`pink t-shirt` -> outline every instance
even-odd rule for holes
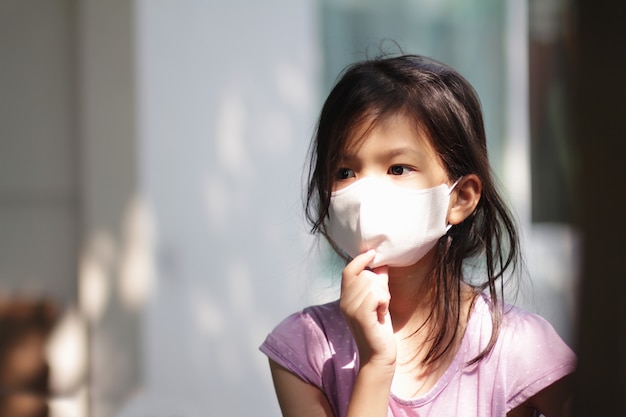
[[[575,354],[561,339],[550,324],[541,317],[514,307],[507,308],[496,344],[490,354],[477,364],[470,366],[465,364],[478,355],[489,342],[492,325],[486,296],[478,296],[458,352],[447,370],[428,393],[417,398],[400,398],[392,393],[390,398],[388,417],[418,416],[485,417],[502,416],[549,385],[572,372],[576,361]],[[325,393],[337,417],[344,417],[358,370],[358,355],[356,345],[336,301],[323,305],[309,307],[286,318],[269,334],[260,348],[268,357]]]

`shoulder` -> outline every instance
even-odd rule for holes
[[[499,307],[494,307],[486,294],[478,295],[474,304],[470,321],[471,325],[471,331],[480,333],[482,335],[490,335],[493,326],[491,308],[499,308],[501,312],[501,318],[498,338],[495,345],[502,348],[506,347],[507,352],[519,353],[526,357],[525,352],[541,352],[545,353],[554,350],[555,354],[559,352],[566,357],[574,358],[574,354],[561,338],[554,328],[546,319],[539,315],[512,305],[506,305]]]
[[[567,345],[549,322],[540,315],[509,305],[505,310],[502,318],[501,335],[502,344],[510,354],[511,358],[529,364],[544,364],[548,367],[558,365],[564,366],[573,365],[575,361],[575,355],[571,348]]]
[[[509,407],[514,408],[552,384],[573,372],[576,365],[576,357],[573,351],[562,339],[550,323],[541,316],[514,306],[505,306],[502,313],[502,319],[498,338],[492,354],[497,356],[497,363],[506,385]]]
[[[285,318],[268,334],[260,349],[270,359],[312,384],[321,387],[325,363],[352,348],[352,337],[349,329],[340,311],[338,300],[330,303],[308,307]]]
[[[349,330],[341,312],[339,306],[339,300],[324,304],[311,306],[288,316],[279,323],[272,331],[268,337],[281,338],[279,337],[293,339],[299,336],[309,342],[314,342],[316,338],[328,339],[338,333],[342,335],[345,330]]]

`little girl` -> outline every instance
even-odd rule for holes
[[[313,306],[288,317],[271,332],[260,348],[269,358],[276,394],[284,417],[331,416],[340,417],[411,416],[448,417],[566,415],[570,378],[575,366],[575,356],[550,325],[540,317],[502,303],[503,277],[515,270],[519,256],[518,236],[511,216],[497,192],[487,158],[486,140],[479,101],[471,85],[452,68],[424,57],[410,55],[374,59],[352,65],[344,73],[323,105],[313,145],[306,212],[314,233],[320,233],[347,262],[342,274],[340,300],[323,305]]]

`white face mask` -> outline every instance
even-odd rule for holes
[[[331,194],[327,232],[331,239],[350,256],[354,257],[371,249],[376,249],[376,256],[369,266],[373,268],[385,265],[397,267],[413,265],[425,255],[447,231],[451,226],[447,225],[447,216],[450,194],[456,183],[451,188],[444,184],[433,188],[417,190],[399,186],[386,179],[365,177]]]

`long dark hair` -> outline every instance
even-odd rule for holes
[[[321,233],[338,250],[327,234],[326,225],[333,182],[339,163],[338,158],[351,132],[363,122],[371,120],[375,122],[391,114],[402,112],[410,117],[427,135],[442,161],[449,178],[454,181],[468,174],[476,174],[482,182],[482,194],[475,212],[460,224],[453,226],[437,245],[437,261],[432,275],[434,292],[429,322],[431,344],[423,362],[431,364],[449,351],[459,329],[461,310],[461,282],[465,280],[477,293],[489,290],[493,329],[490,343],[471,363],[479,361],[491,350],[498,336],[502,313],[499,303],[503,298],[504,275],[507,270],[515,270],[520,259],[518,234],[512,216],[498,193],[488,159],[485,131],[480,103],[476,93],[467,80],[449,66],[425,57],[414,55],[404,55],[395,57],[380,57],[353,64],[346,69],[324,103],[310,150],[310,169],[305,211],[313,233]],[[468,262],[484,267],[484,279],[468,281],[464,274],[464,268]]]

